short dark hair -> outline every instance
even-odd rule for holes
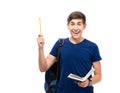
[[[85,25],[86,21],[86,17],[82,12],[78,11],[75,11],[71,13],[70,14],[67,19],[68,24],[72,19],[82,19],[82,20]]]

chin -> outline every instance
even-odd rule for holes
[[[81,37],[79,36],[73,36],[73,38],[77,39]]]
[[[71,37],[74,39],[79,39],[79,37]]]

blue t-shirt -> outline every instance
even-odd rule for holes
[[[91,68],[92,67],[92,63],[98,61],[102,60],[101,59],[101,58],[98,47],[96,44],[86,39],[85,39],[81,42],[77,44],[74,44],[69,41],[69,38],[65,38],[67,39],[64,39],[63,45],[61,49],[60,60],[60,80],[58,84],[58,90],[57,88],[58,92],[56,93],[93,93],[93,86],[89,86],[85,88],[83,88],[77,85],[74,81],[74,80],[67,78],[67,76],[71,73],[78,75],[82,77],[84,77],[88,72]],[[56,57],[57,55],[57,50],[59,45],[59,41],[57,41],[53,47],[50,53],[52,55]]]

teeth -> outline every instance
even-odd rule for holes
[[[78,32],[73,32],[74,34],[78,34]]]
[[[78,30],[74,30],[73,32],[74,34],[78,34],[80,32]]]

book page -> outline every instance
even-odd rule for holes
[[[87,73],[85,77],[81,77],[77,75],[70,73],[68,76],[68,78],[78,81],[84,82],[85,81],[89,78],[87,77],[91,77],[89,76],[92,75],[94,73],[95,69],[93,68],[92,67],[88,73]]]

